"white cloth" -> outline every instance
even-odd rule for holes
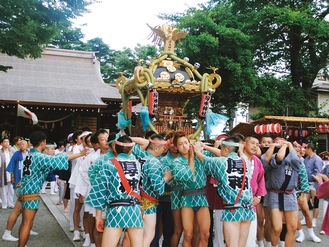
[[[323,201],[323,219],[325,216],[328,205],[328,201],[324,200]]]
[[[8,167],[10,160],[11,159],[9,151],[5,151],[4,154],[5,154],[5,158],[6,168]],[[7,170],[6,172],[6,177],[7,183],[9,182],[10,184],[11,180],[11,175]]]
[[[70,180],[69,179],[70,189],[71,187],[76,185],[79,172],[79,167],[81,164],[92,151],[93,153],[93,149],[88,149],[88,150],[87,154],[83,156],[76,159],[72,160],[72,164]],[[74,155],[76,153],[80,153],[80,152],[84,147],[81,145],[77,146],[74,146],[73,151]]]
[[[221,218],[223,211],[224,210],[214,210],[213,216],[214,220],[214,224],[213,229],[214,227],[214,233],[213,246],[216,247],[226,247],[225,243],[224,242],[223,225],[223,221],[222,223]]]
[[[1,187],[0,188],[0,196],[2,203],[2,208],[13,207],[14,205],[14,191],[13,186],[12,184],[8,184]]]
[[[64,180],[60,180],[59,191],[59,202],[62,203],[65,195],[65,187],[66,181]]]
[[[257,229],[257,216],[255,213],[255,219],[251,221],[248,237],[246,244],[246,246],[248,246],[252,247],[256,246]]]
[[[89,192],[91,188],[91,186],[88,174],[88,170],[89,168],[92,164],[100,155],[101,150],[99,149],[96,151],[94,151],[87,155],[85,159],[82,160],[79,164],[78,170],[77,179],[75,187],[75,193],[83,196],[86,198],[89,194]]]

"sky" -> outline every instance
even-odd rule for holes
[[[164,21],[156,17],[160,13],[171,13],[182,12],[190,7],[197,7],[199,3],[204,3],[208,1],[204,0],[102,0],[102,3],[95,3],[89,7],[91,13],[86,14],[74,21],[76,27],[80,27],[81,28],[86,40],[98,37],[102,38],[104,42],[109,45],[111,49],[120,50],[124,47],[134,48],[138,43],[144,45],[151,44],[151,40],[147,38],[151,32],[146,23],[153,27],[164,23]]]

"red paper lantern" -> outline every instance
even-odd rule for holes
[[[254,132],[257,134],[260,134],[260,125],[257,124],[254,128]]]
[[[322,133],[326,133],[326,128],[324,123],[322,126]]]
[[[302,130],[302,137],[304,137],[308,136],[308,131],[306,130]]]
[[[326,124],[324,124],[323,127],[323,133],[328,133],[329,131],[329,126]]]
[[[262,133],[266,133],[267,129],[267,124],[262,125],[262,126],[261,130],[262,128]]]
[[[265,133],[265,126],[263,123],[260,127],[260,133],[263,134]]]
[[[323,128],[322,124],[319,124],[316,129],[317,129],[318,134],[319,133],[323,133],[322,130],[323,132]]]
[[[280,133],[281,131],[281,124],[277,123],[275,123],[274,126],[274,132],[276,133]]]

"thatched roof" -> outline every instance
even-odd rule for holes
[[[277,116],[265,116],[262,118],[254,121],[250,123],[244,123],[242,122],[237,125],[228,132],[229,136],[230,135],[238,133],[241,134],[245,136],[255,135],[254,127],[258,124],[280,123],[283,127],[288,128],[294,127],[298,128],[300,127],[314,129],[317,125],[322,124],[329,124],[329,119],[327,118],[313,118],[309,117]]]
[[[41,58],[35,59],[20,59],[16,57],[0,54],[0,64],[14,67],[6,73],[0,71],[0,102],[15,103],[18,101],[23,104],[34,105],[46,105],[56,106],[102,108],[107,106],[102,100],[113,101],[121,101],[121,97],[117,88],[105,83],[101,78],[99,61],[96,60],[94,52],[89,52],[48,48],[45,48]]]
[[[318,124],[322,123],[329,124],[329,119],[327,118],[321,118],[303,117],[283,116],[264,116],[263,118],[256,120],[251,123],[256,124],[260,124],[264,123],[277,122],[293,124]]]

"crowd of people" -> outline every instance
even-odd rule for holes
[[[58,205],[63,204],[63,211],[69,215],[70,229],[73,233],[72,241],[83,241],[82,247],[146,246],[190,246],[243,247],[294,246],[294,242],[302,242],[306,239],[301,225],[306,224],[308,237],[318,244],[321,240],[314,231],[314,227],[320,223],[318,219],[319,212],[318,183],[328,179],[329,173],[328,161],[329,153],[324,151],[318,156],[313,143],[306,144],[288,141],[278,137],[274,139],[269,135],[264,135],[260,138],[236,134],[231,136],[221,135],[215,140],[193,141],[181,131],[157,134],[151,131],[146,133],[145,137],[135,137],[113,133],[100,129],[92,133],[89,128],[84,128],[69,135],[67,139],[57,144],[47,142],[47,137],[43,132],[37,131],[31,134],[29,138],[15,137],[11,147],[8,137],[2,137],[0,155],[0,194],[2,209],[12,208],[2,240],[18,241],[18,247],[25,247],[30,235],[38,235],[32,229],[35,216],[39,207],[39,193],[45,193],[46,184],[50,183],[50,194],[59,196]],[[11,232],[18,217],[23,214],[18,238],[12,236]],[[325,220],[320,234],[329,234]],[[305,219],[299,219],[299,208]],[[326,198],[323,205],[327,207]]]

